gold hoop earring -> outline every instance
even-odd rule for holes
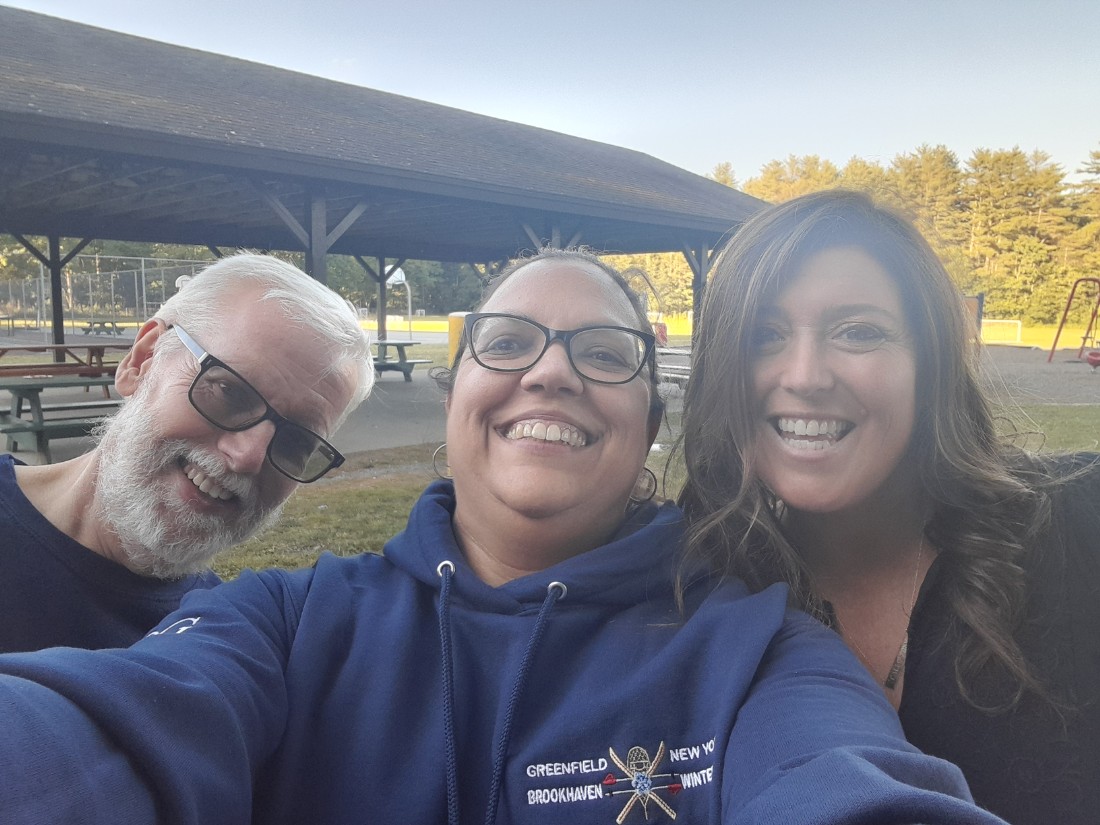
[[[439,478],[445,480],[451,480],[453,476],[446,458],[446,443],[444,442],[433,452],[432,463],[434,473]],[[439,468],[439,458],[441,451],[443,454],[443,459],[445,472],[441,472]]]
[[[648,467],[644,467],[630,495],[630,501],[635,504],[639,505],[648,501],[653,498],[657,490],[657,480],[655,475]]]

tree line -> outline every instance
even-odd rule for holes
[[[1081,182],[1068,182],[1064,170],[1042,151],[976,149],[963,164],[946,146],[921,145],[915,151],[898,154],[888,166],[854,157],[841,168],[815,155],[793,156],[765,164],[758,175],[739,185],[730,163],[720,163],[707,176],[773,204],[812,192],[834,188],[858,189],[910,215],[934,247],[963,293],[985,293],[985,317],[1019,319],[1031,323],[1053,323],[1059,321],[1074,281],[1082,277],[1100,277],[1100,150],[1093,151],[1080,169]],[[617,258],[620,263],[633,262],[647,270],[657,284],[666,313],[686,312],[691,308],[690,271],[680,255],[654,255]],[[1095,288],[1078,294],[1092,299],[1075,301],[1073,318],[1087,318],[1096,297]]]

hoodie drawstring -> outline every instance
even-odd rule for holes
[[[551,610],[555,603],[566,596],[567,588],[563,583],[555,581],[547,585],[547,594],[541,606],[512,687],[502,729],[497,742],[485,821],[486,825],[493,825],[496,816],[515,712],[524,691],[530,666],[541,640]],[[451,561],[443,561],[436,569],[442,580],[439,609],[444,701],[443,710],[445,733],[448,821],[449,825],[459,825],[459,815],[456,750],[454,722],[454,703],[453,658],[450,628],[450,585],[456,567]]]
[[[446,776],[447,792],[448,818],[449,825],[459,825],[459,815],[457,779],[457,765],[453,716],[454,706],[454,688],[449,609],[450,605],[450,585],[455,569],[454,562],[444,561],[437,566],[437,572],[442,580],[440,592],[439,613],[439,627],[442,657],[443,707],[443,717],[445,733]]]

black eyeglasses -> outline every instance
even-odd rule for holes
[[[554,330],[525,318],[503,313],[472,313],[465,316],[464,329],[472,357],[481,366],[492,371],[515,372],[531,369],[556,340],[562,341],[573,369],[583,378],[597,383],[610,384],[624,384],[635,378],[652,358],[656,338],[651,334],[625,327],[611,326],[592,326],[571,330]]]
[[[344,456],[322,437],[277,413],[257,390],[238,373],[222,361],[208,353],[179,325],[169,325],[199,362],[199,372],[192,383],[188,395],[190,403],[207,421],[221,429],[232,432],[244,431],[265,421],[273,421],[276,429],[267,449],[267,458],[279,472],[298,482],[309,484],[344,462]]]

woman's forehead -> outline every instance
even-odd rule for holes
[[[567,306],[575,312],[591,317],[589,322],[607,322],[625,326],[637,326],[637,317],[633,306],[621,287],[606,273],[591,264],[571,261],[538,260],[517,270],[499,286],[480,309],[487,312],[512,312],[529,316],[538,320],[541,313],[552,311],[555,307]]]

